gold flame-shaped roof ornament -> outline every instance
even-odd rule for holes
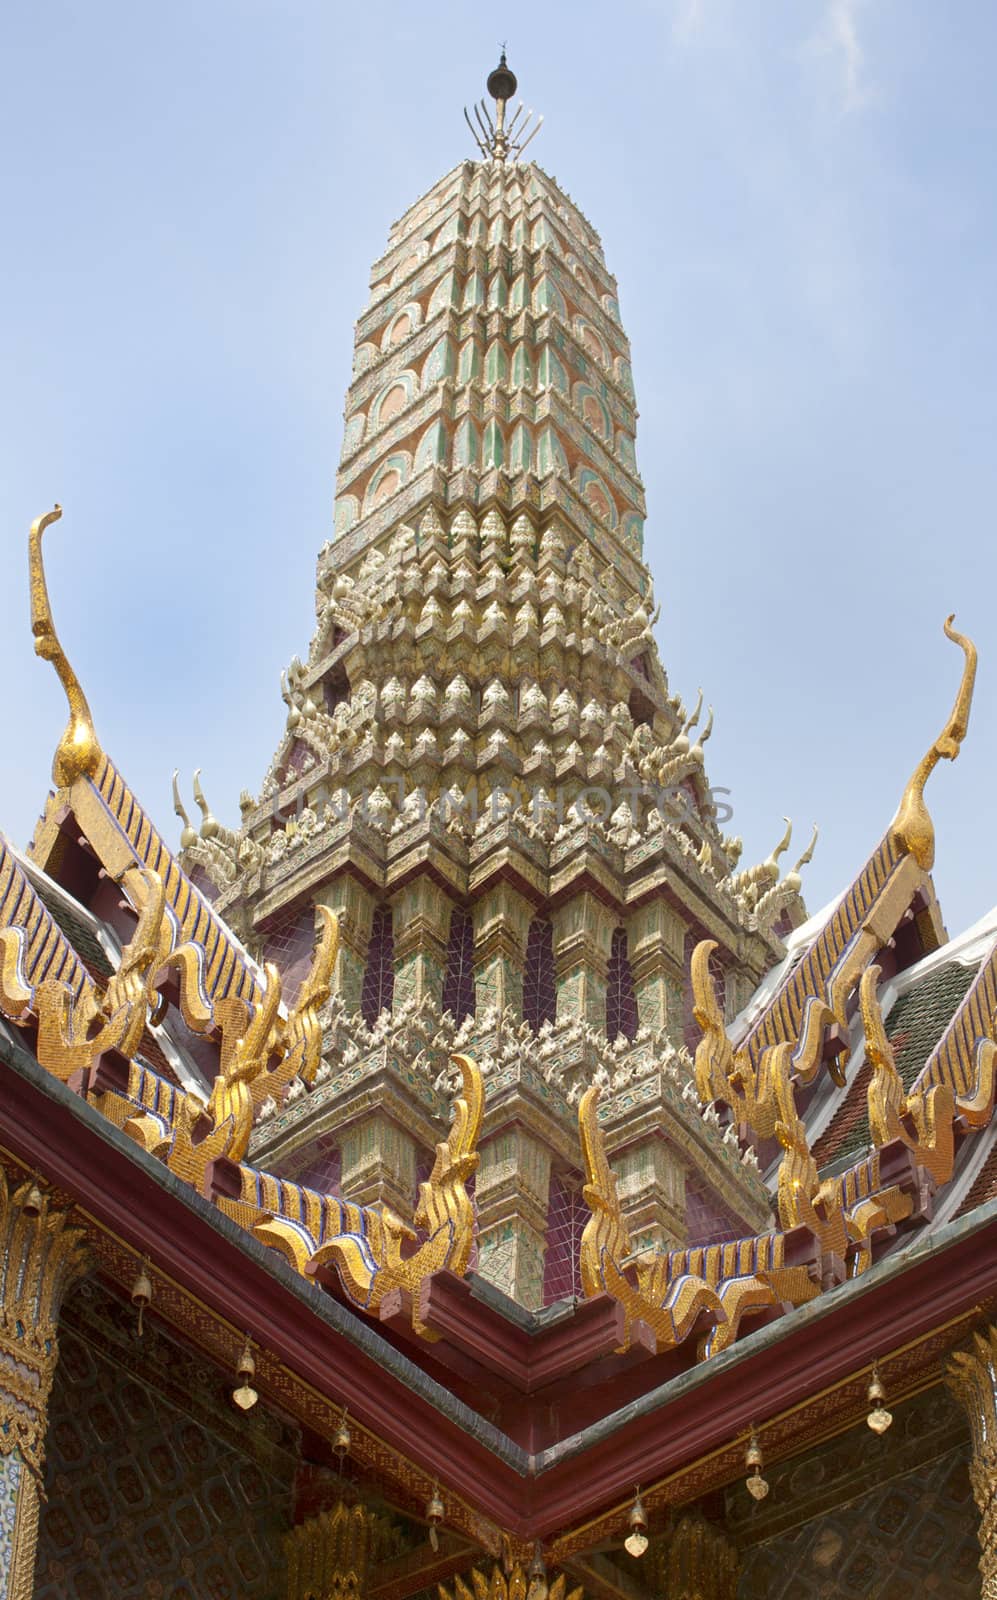
[[[539,131],[543,121],[542,115],[534,121],[534,111],[525,109],[521,99],[510,115],[507,109],[518,87],[516,76],[508,66],[503,46],[499,64],[489,75],[486,86],[488,93],[495,102],[494,117],[485,99],[473,105],[474,123],[465,106],[463,116],[484,159],[501,163],[518,161],[526,147]]]
[[[962,679],[950,717],[944,729],[918,765],[909,781],[891,826],[891,833],[900,848],[909,852],[923,870],[930,871],[934,861],[934,828],[924,800],[924,786],[939,760],[956,760],[967,732],[977,665],[977,651],[974,643],[953,627],[954,617],[952,613],[944,623],[945,636],[962,649],[964,656]]]
[[[68,700],[70,716],[53,761],[53,780],[59,788],[68,787],[77,777],[93,775],[99,764],[102,753],[87,700],[79,681],[60,643],[53,621],[42,556],[42,538],[46,529],[63,515],[58,503],[52,511],[36,519],[31,526],[29,536],[29,573],[32,627],[36,653],[53,664]]]

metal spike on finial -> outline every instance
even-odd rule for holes
[[[539,131],[543,121],[542,115],[534,121],[534,111],[525,109],[521,100],[507,120],[507,109],[518,87],[516,76],[508,66],[503,43],[499,64],[488,76],[486,87],[495,104],[494,117],[484,99],[473,106],[474,123],[465,106],[464,113],[465,119],[478,148],[485,159],[501,163],[518,161],[526,147]]]

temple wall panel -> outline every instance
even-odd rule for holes
[[[34,1600],[105,1600],[118,1595],[158,1595],[171,1600],[215,1600],[227,1594],[242,1600],[272,1600],[280,1593],[281,1539],[289,1524],[297,1436],[259,1408],[248,1415],[235,1411],[221,1376],[196,1353],[165,1340],[149,1317],[141,1341],[135,1336],[136,1311],[95,1285],[85,1285],[68,1300],[61,1337],[62,1358],[52,1393],[46,1488],[48,1499],[41,1516]]]

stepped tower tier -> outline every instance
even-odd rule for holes
[[[397,224],[372,276],[370,304],[358,323],[353,384],[347,398],[345,439],[337,488],[336,549],[324,569],[344,570],[386,532],[431,503],[484,510],[492,503],[509,518],[560,511],[571,526],[571,543],[584,536],[619,575],[624,596],[644,594],[647,580],[640,559],[644,504],[634,445],[636,419],[629,347],[620,325],[615,281],[607,272],[598,238],[566,196],[537,167],[466,162],[449,174]]]
[[[287,724],[258,799],[243,795],[241,828],[224,829],[195,787],[204,822],[195,833],[177,793],[187,869],[255,954],[278,965],[290,1000],[310,961],[316,905],[338,912],[341,938],[326,1021],[326,1063],[314,1086],[258,1121],[253,1148],[275,1171],[339,1184],[351,1200],[388,1203],[407,1218],[437,1137],[449,1048],[472,1045],[490,1078],[477,1203],[481,1273],[530,1307],[576,1289],[582,1165],[573,1106],[594,1080],[606,1088],[601,1109],[636,1245],[681,1245],[765,1227],[770,1207],[756,1170],[693,1104],[687,1048],[697,1037],[685,978],[692,946],[707,936],[730,1018],[784,951],[781,935],[803,919],[798,870],[779,875],[788,832],[767,862],[739,872],[740,841],[722,831],[724,795],[710,788],[703,757],[713,715],[671,693],[654,638],[655,601],[642,550],[645,503],[635,455],[636,412],[628,342],[598,236],[574,203],[537,165],[490,156],[460,163],[394,225],[359,322],[336,493],[334,538],[319,553],[315,631],[306,659],[294,658],[283,679]]]

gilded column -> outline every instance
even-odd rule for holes
[[[539,1309],[543,1303],[544,1267],[551,1159],[549,1147],[519,1125],[502,1129],[482,1144],[476,1184],[480,1275],[526,1308]]]
[[[23,1183],[11,1194],[6,1173],[0,1167],[0,1236],[3,1252],[0,1274],[0,1393],[0,1600],[28,1600],[33,1591],[41,1480],[47,1422],[47,1406],[58,1355],[57,1326],[60,1307],[67,1288],[83,1273],[86,1265],[83,1230],[67,1226],[68,1212],[53,1209],[49,1198],[31,1181]]]
[[[347,1015],[352,1015],[360,1010],[362,988],[375,902],[373,895],[351,875],[343,875],[328,885],[317,898],[338,915],[340,938],[331,983],[331,993],[342,997]]]
[[[667,1250],[683,1246],[686,1236],[685,1172],[665,1140],[653,1133],[612,1156],[612,1164],[617,1176],[619,1198],[630,1230],[634,1250]]]
[[[662,899],[658,898],[632,916],[627,926],[629,954],[640,1023],[655,1030],[666,1030],[675,1044],[682,1043],[683,1023],[683,962],[685,925]]]
[[[441,1005],[447,954],[452,904],[438,884],[427,874],[420,874],[392,895],[395,967],[394,1006],[396,1010],[409,999],[419,1002],[428,997]]]
[[[474,972],[476,1011],[479,1020],[490,1007],[500,1012],[509,1006],[521,1017],[523,1004],[523,976],[529,925],[532,914],[531,903],[509,884],[500,884],[485,891],[472,906],[474,934]]]
[[[970,1478],[980,1515],[979,1534],[981,1549],[982,1600],[997,1600],[997,1329],[990,1325],[985,1332],[975,1334],[970,1350],[952,1352],[949,1363],[947,1377],[950,1388],[967,1412],[972,1432],[973,1451],[970,1466]]]
[[[576,1017],[603,1032],[606,1026],[607,973],[616,918],[614,912],[593,893],[586,891],[573,896],[551,913],[558,994],[558,1018]]]
[[[349,1124],[341,1141],[341,1182],[343,1193],[359,1205],[386,1204],[404,1219],[410,1220],[413,1212],[416,1186],[417,1152],[416,1141],[392,1117],[377,1108]]]

